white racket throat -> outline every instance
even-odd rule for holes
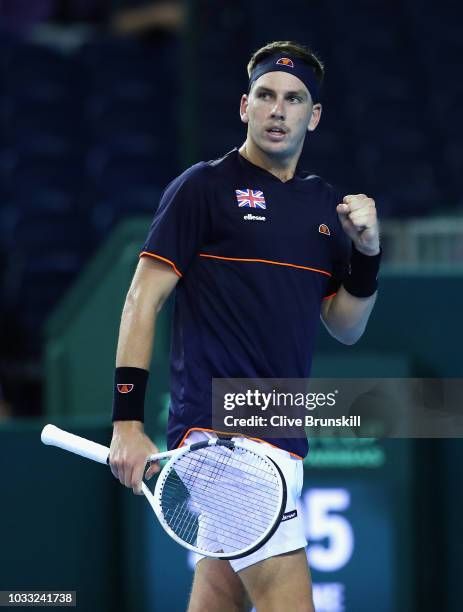
[[[189,450],[192,445],[187,445],[182,447],[175,449],[154,454],[150,455],[147,460],[148,462],[152,462],[161,460],[166,459],[177,456],[189,451]],[[212,438],[207,441],[207,446],[213,446],[217,444],[219,438]]]
[[[273,534],[280,523],[286,504],[286,483],[279,467],[274,461],[259,449],[219,438],[212,438],[206,441],[149,456],[147,461],[169,460],[160,472],[153,493],[143,481],[141,487],[144,495],[167,533],[183,547],[205,556],[224,559],[236,559],[250,554],[262,546]],[[62,430],[52,425],[45,425],[40,438],[44,444],[53,445],[97,462],[107,465],[109,458],[109,448]]]

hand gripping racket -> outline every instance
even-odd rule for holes
[[[210,557],[224,559],[236,559],[250,554],[265,544],[275,531],[280,523],[286,504],[286,484],[280,469],[274,461],[259,450],[250,449],[232,441],[218,438],[196,443],[173,450],[151,455],[147,462],[170,458],[159,474],[153,494],[142,481],[142,491],[166,532],[179,544],[195,552]],[[103,464],[108,464],[109,448],[65,431],[49,424],[44,427],[40,438],[44,444],[53,445]]]

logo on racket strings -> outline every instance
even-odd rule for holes
[[[130,392],[133,390],[134,386],[134,384],[117,384],[117,389],[121,394],[125,394]]]

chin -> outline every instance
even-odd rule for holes
[[[265,153],[269,155],[281,157],[287,157],[293,154],[290,149],[286,143],[276,143],[263,142],[258,144],[259,148]]]

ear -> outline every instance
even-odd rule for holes
[[[309,123],[307,129],[309,131],[314,131],[316,128],[321,118],[322,109],[322,105],[319,103],[315,103],[317,104],[313,105],[312,111]]]
[[[249,120],[247,112],[249,102],[247,94],[243,94],[241,98],[240,105],[240,117],[242,122],[246,124],[247,124]]]

